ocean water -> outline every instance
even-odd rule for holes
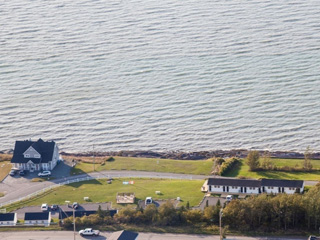
[[[144,150],[167,151],[173,150],[192,151],[242,148],[251,149],[288,150],[304,151],[307,146],[318,152],[320,147],[320,1],[286,0],[272,1],[252,0],[248,1],[230,0],[177,1],[131,0],[81,0],[77,1],[11,0],[0,2],[0,149],[13,148],[15,140],[34,139],[55,140],[62,150],[70,152],[91,151],[94,145],[95,151],[130,150]]]

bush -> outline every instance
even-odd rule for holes
[[[110,162],[112,162],[116,160],[112,157],[107,158],[105,161]]]
[[[219,175],[222,176],[224,175],[229,171],[237,164],[240,162],[239,159],[235,158],[232,158],[225,160],[222,164],[220,168]]]

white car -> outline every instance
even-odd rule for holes
[[[145,204],[147,205],[152,203],[153,201],[152,202],[152,197],[146,197]]]
[[[41,210],[43,211],[47,211],[48,209],[48,204],[45,203],[41,205]]]
[[[45,171],[41,172],[37,175],[40,177],[44,177],[51,176],[51,172],[49,171]]]
[[[227,201],[231,201],[233,198],[233,196],[231,195],[227,195],[226,199]]]
[[[98,236],[100,234],[99,230],[94,230],[91,228],[87,228],[83,230],[78,231],[80,232],[78,233],[82,236]]]

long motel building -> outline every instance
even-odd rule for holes
[[[245,179],[223,178],[209,178],[202,187],[202,191],[210,193],[214,193],[247,194],[259,194],[263,193],[272,194],[284,193],[288,194],[301,193],[304,191],[304,181],[300,180],[290,180],[268,179],[255,180],[253,179]]]

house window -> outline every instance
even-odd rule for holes
[[[30,154],[25,154],[25,158],[29,158],[30,156]]]
[[[216,185],[213,187],[217,188],[221,187]]]
[[[39,154],[35,154],[34,157],[35,158],[40,158],[40,155]]]

